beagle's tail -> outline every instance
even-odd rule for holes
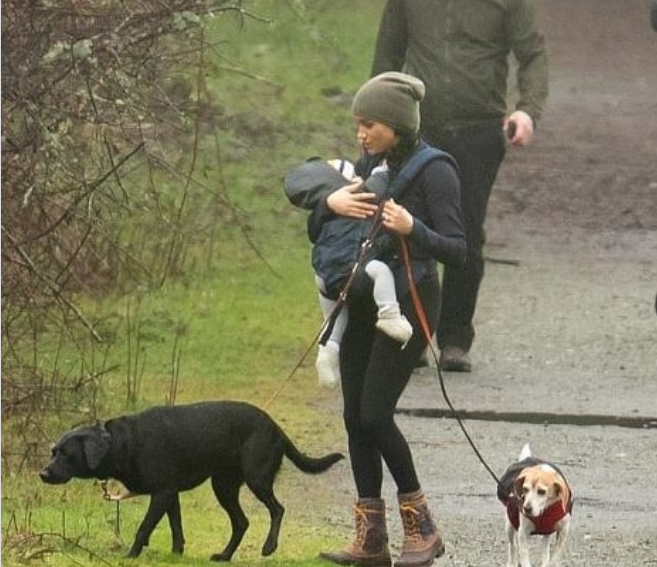
[[[531,456],[531,451],[529,443],[526,443],[523,447],[523,448],[519,456],[518,461],[521,461]]]

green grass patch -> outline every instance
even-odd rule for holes
[[[54,391],[69,375],[89,376],[66,392],[66,399],[48,399],[29,415],[3,416],[2,517],[2,560],[5,565],[206,565],[211,554],[222,549],[228,537],[228,522],[206,485],[182,495],[183,522],[188,542],[184,557],[171,556],[168,524],[163,520],[141,558],[132,562],[123,558],[148,504],[144,496],[116,505],[102,500],[100,487],[92,481],[75,480],[64,486],[45,486],[36,475],[48,458],[48,442],[76,423],[103,419],[173,400],[178,404],[205,399],[242,399],[266,408],[304,451],[314,454],[346,450],[337,393],[317,388],[313,350],[295,373],[289,376],[316,335],[321,322],[305,229],[306,214],[287,203],[281,182],[289,169],[312,155],[357,157],[348,97],[367,78],[383,0],[308,1],[300,14],[295,1],[259,0],[246,7],[272,21],[268,23],[247,19],[241,29],[226,19],[217,18],[207,30],[207,40],[217,46],[208,59],[207,85],[213,101],[223,112],[201,143],[197,171],[213,191],[221,189],[242,217],[242,229],[209,214],[213,197],[199,187],[201,208],[192,212],[200,233],[213,229],[212,251],[191,248],[191,269],[158,287],[133,290],[129,295],[104,298],[101,303],[89,298],[77,298],[105,341],[101,345],[82,335],[64,346],[60,336],[49,335],[45,316],[36,365],[48,379],[47,389]],[[259,554],[269,522],[265,509],[244,490],[245,507],[252,525],[232,565],[319,566],[318,551],[343,545],[351,528],[350,510],[343,508],[344,497],[337,498],[330,476],[348,474],[346,461],[321,477],[307,477],[286,462],[277,483],[277,493],[287,510],[278,551],[264,561]],[[25,438],[42,440],[27,451]],[[192,158],[182,153],[181,171]],[[171,208],[181,197],[171,192]],[[150,231],[137,223],[130,230]],[[45,412],[47,406],[60,408],[56,413]]]

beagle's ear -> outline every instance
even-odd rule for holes
[[[559,478],[555,480],[554,485],[555,496],[560,497],[564,494],[565,490],[565,484],[562,480],[562,479]]]
[[[514,484],[514,495],[518,497],[522,497],[523,495],[523,487],[525,480],[525,475],[519,475],[516,480]]]

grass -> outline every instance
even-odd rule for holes
[[[290,9],[299,5],[292,0],[256,0],[248,8],[272,20],[269,24],[248,20],[241,29],[227,21],[215,21],[208,31],[208,39],[219,46],[208,67],[207,84],[214,99],[235,121],[217,133],[225,159],[222,179],[231,202],[244,213],[257,254],[240,234],[219,228],[212,266],[194,271],[156,291],[106,299],[100,305],[81,299],[94,316],[106,341],[101,347],[80,341],[78,353],[45,355],[37,362],[47,368],[57,355],[58,373],[80,372],[78,357],[83,351],[87,368],[113,368],[83,387],[92,389],[94,404],[81,395],[75,411],[23,419],[3,419],[2,454],[2,560],[5,565],[202,565],[227,542],[228,520],[218,508],[207,484],[182,496],[183,517],[188,543],[184,557],[170,555],[170,535],[165,521],[154,531],[150,546],[137,561],[123,558],[148,503],[145,496],[126,501],[119,506],[102,500],[99,485],[80,479],[58,487],[43,485],[36,474],[47,458],[47,446],[33,447],[23,461],[22,435],[28,428],[51,440],[75,423],[96,418],[104,419],[174,399],[178,403],[204,399],[244,399],[266,408],[306,452],[316,454],[346,449],[336,392],[320,391],[316,385],[313,350],[296,372],[289,376],[318,332],[320,317],[309,260],[310,247],[305,234],[305,212],[294,209],[283,196],[282,181],[287,170],[311,155],[356,157],[348,97],[369,74],[374,39],[383,0],[309,0],[301,18]],[[348,475],[348,464],[317,478],[305,476],[286,462],[277,483],[277,492],[287,510],[278,551],[266,560],[259,555],[269,520],[263,507],[245,490],[243,500],[252,525],[232,565],[311,566],[324,564],[316,559],[317,551],[342,545],[352,530],[348,495],[336,494],[332,475]],[[203,164],[209,185],[219,183],[213,156],[213,139],[204,140]],[[234,70],[238,65],[259,77],[251,80]]]

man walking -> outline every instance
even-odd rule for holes
[[[515,147],[530,144],[547,96],[548,80],[547,56],[542,34],[538,31],[532,0],[388,0],[380,24],[372,70],[373,75],[392,70],[403,71],[422,79],[426,85],[426,96],[422,103],[421,135],[430,144],[449,152],[458,162],[461,179],[461,198],[468,248],[465,268],[445,267],[440,321],[435,335],[441,351],[440,364],[443,370],[468,372],[472,369],[469,354],[475,335],[473,320],[478,294],[484,271],[485,217],[491,190],[506,151],[506,140]],[[511,54],[517,62],[517,98],[506,99]]]

